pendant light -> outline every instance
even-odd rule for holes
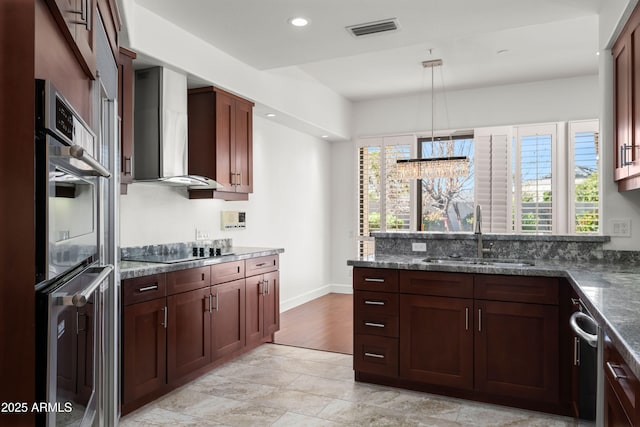
[[[413,159],[405,159],[397,160],[396,164],[397,170],[401,179],[422,179],[445,178],[454,178],[469,175],[469,159],[465,156],[449,156],[447,157],[437,157]],[[441,59],[422,61],[423,68],[431,68],[431,123],[432,127],[431,132],[431,141],[435,141],[434,136],[435,97],[434,94],[434,68],[442,66],[443,62]],[[451,138],[446,144],[455,144]],[[446,150],[449,152],[453,150]]]

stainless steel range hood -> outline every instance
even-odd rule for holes
[[[204,188],[220,188],[223,187],[211,178],[188,174],[188,134],[187,111],[187,80],[185,75],[164,67],[155,67],[135,71],[134,143],[134,180],[140,182],[160,182],[171,185]]]

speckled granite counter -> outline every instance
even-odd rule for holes
[[[439,263],[424,262],[425,256],[418,257],[409,255],[378,255],[372,258],[357,260],[349,260],[346,264],[357,267],[383,268],[434,271],[450,271],[470,273],[562,277],[567,278],[593,316],[610,338],[636,376],[640,378],[640,265],[627,263],[600,263],[592,261],[588,262],[536,261],[533,266],[468,264],[463,260],[444,261]]]
[[[204,266],[258,257],[279,254],[284,252],[284,248],[266,248],[244,247],[234,247],[229,250],[233,254],[206,258],[191,261],[169,264],[131,261],[120,261],[120,276],[121,280],[137,277],[179,270]]]

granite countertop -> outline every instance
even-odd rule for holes
[[[355,267],[361,267],[454,272],[535,276],[564,277],[570,282],[591,314],[611,340],[636,376],[640,379],[640,265],[590,262],[584,263],[537,260],[533,265],[525,266],[513,264],[488,265],[468,263],[463,260],[444,260],[439,263],[422,261],[426,258],[406,255],[379,255],[373,258],[354,260],[350,260],[346,263]]]
[[[284,248],[267,248],[245,247],[234,247],[230,249],[231,254],[227,255],[197,259],[190,261],[169,264],[132,261],[121,261],[119,264],[120,270],[120,279],[123,280],[143,276],[180,270],[234,261],[279,254],[284,252]]]

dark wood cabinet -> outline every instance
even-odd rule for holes
[[[95,79],[96,75],[95,33],[94,30],[96,23],[96,0],[46,0],[51,12],[83,70],[91,79]]]
[[[279,330],[279,274],[277,270],[277,257],[261,257],[247,261],[246,275],[253,273],[264,271],[264,273],[251,276],[246,278],[246,335],[247,345],[268,341],[272,341],[274,333]]]
[[[137,56],[135,52],[121,47],[118,54],[118,111],[120,119],[120,172],[121,194],[127,194],[127,185],[133,182],[133,119],[133,106],[134,100],[133,96],[134,84],[134,78],[133,61]]]
[[[206,176],[215,179],[223,188],[216,190],[201,189],[190,191],[190,198],[218,198],[226,200],[248,200],[248,194],[253,191],[253,152],[252,117],[253,103],[249,101],[214,87],[207,87],[189,90],[188,100],[189,174]]]
[[[164,297],[145,302],[124,306],[123,314],[122,361],[123,365],[122,376],[123,380],[122,403],[125,409],[136,401],[162,389],[166,383],[166,318],[167,312],[166,301]]]
[[[495,301],[475,301],[475,313],[477,317],[475,337],[475,372],[476,390],[497,396],[557,404],[559,400],[559,369],[558,310],[556,306]]]
[[[435,297],[419,295],[400,295],[400,377],[408,380],[461,389],[472,390],[474,386],[474,341],[472,316],[473,304],[472,299]]]
[[[174,382],[184,376],[210,363],[211,359],[211,306],[210,287],[173,295],[167,297],[168,316],[167,337],[167,379],[169,383]]]
[[[216,360],[243,348],[246,344],[246,340],[245,319],[246,315],[245,288],[245,278],[230,282],[212,286],[211,291],[213,295],[212,322],[212,359]]]
[[[636,7],[612,49],[614,69],[614,85],[613,89],[614,97],[614,157],[615,161],[614,170],[614,178],[618,183],[619,190],[623,191],[640,188],[640,8]]]
[[[264,342],[271,340],[279,327],[279,287],[278,256],[274,255],[176,271],[124,280],[122,284],[123,317],[122,365],[122,410],[125,414],[200,375],[210,369],[232,359]],[[245,270],[256,274],[245,279]]]
[[[562,401],[560,390],[569,390],[570,375],[560,375],[561,354],[560,347],[559,280],[554,278],[365,268],[355,268],[354,273],[354,367],[356,379],[412,388],[493,402],[568,414],[569,402]]]
[[[622,426],[635,426],[640,420],[640,382],[634,374],[608,337],[604,337],[604,373],[605,426],[617,427]]]

